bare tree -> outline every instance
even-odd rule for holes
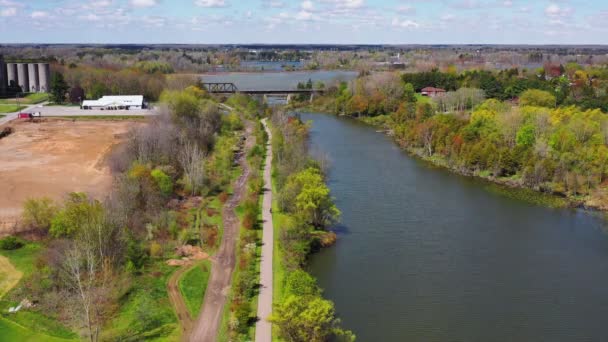
[[[65,266],[70,289],[76,293],[78,306],[75,308],[77,312],[80,311],[80,316],[84,323],[90,341],[97,341],[99,332],[98,320],[93,309],[95,302],[96,280],[96,270],[98,262],[93,249],[85,244],[75,242],[73,246],[66,251],[65,258]]]
[[[179,161],[181,166],[184,171],[184,177],[187,187],[189,187],[193,196],[200,191],[204,183],[204,154],[198,146],[188,141],[183,146],[178,156]]]

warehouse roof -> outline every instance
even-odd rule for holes
[[[104,96],[97,100],[87,100],[83,101],[82,105],[85,106],[95,107],[116,106],[143,106],[144,98],[142,95],[135,95],[125,96],[119,95],[121,96]]]

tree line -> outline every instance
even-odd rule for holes
[[[157,293],[142,279],[154,278],[150,270],[157,268],[163,254],[174,254],[173,248],[187,243],[202,245],[206,244],[203,232],[191,228],[172,203],[180,203],[184,198],[213,195],[223,198],[230,180],[236,140],[235,131],[242,129],[242,122],[236,114],[221,115],[216,102],[194,84],[181,91],[166,91],[160,96],[163,104],[161,114],[152,118],[144,125],[137,125],[129,132],[125,142],[115,148],[108,159],[114,178],[113,189],[104,200],[96,200],[82,193],[70,193],[63,202],[55,202],[46,198],[28,200],[25,204],[22,223],[43,237],[44,251],[34,265],[35,269],[30,278],[25,280],[17,295],[36,299],[39,303],[36,310],[55,317],[76,331],[86,340],[117,339],[137,340],[166,336],[175,329],[175,318],[165,298],[167,292]],[[125,303],[132,303],[135,310],[124,330],[117,332],[107,325]]]

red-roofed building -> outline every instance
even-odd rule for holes
[[[444,95],[446,92],[446,90],[439,88],[430,87],[426,87],[421,90],[421,94],[422,96],[435,97]]]

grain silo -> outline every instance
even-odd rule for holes
[[[49,92],[50,88],[50,65],[47,63],[38,63],[39,83],[39,91],[42,92]]]
[[[18,63],[17,66],[17,70],[18,84],[21,88],[22,93],[23,92],[28,92],[29,90],[29,78],[27,64],[22,63]]]
[[[8,86],[7,73],[6,65],[5,63],[2,55],[0,55],[0,94],[4,94],[6,92],[7,84]]]
[[[7,66],[7,80],[9,85],[18,85],[18,80],[17,65],[14,63],[8,63]]]
[[[39,92],[40,87],[39,86],[39,76],[38,65],[36,64],[28,64],[29,86],[28,92]]]

